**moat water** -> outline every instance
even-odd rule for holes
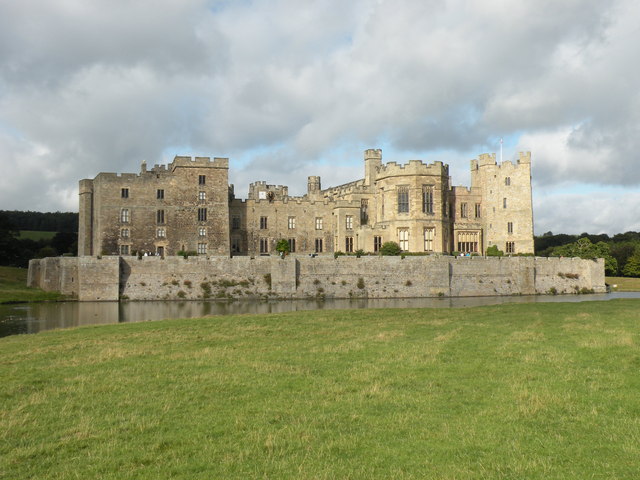
[[[329,309],[402,308],[457,308],[514,303],[567,302],[599,301],[620,298],[633,298],[640,299],[640,292],[614,292],[605,294],[548,296],[515,296],[393,299],[341,299],[318,301],[313,300],[243,301],[222,302],[210,301],[182,301],[178,302],[156,301],[130,302],[68,302],[0,305],[0,337],[18,334],[36,333],[48,330],[90,325],[137,322],[159,320],[173,318],[189,318],[216,315],[280,313],[284,312]]]

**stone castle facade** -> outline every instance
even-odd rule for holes
[[[465,252],[482,254],[493,245],[507,254],[533,253],[533,221],[531,195],[531,169],[530,152],[520,153],[517,161],[497,163],[494,154],[484,154],[471,162],[471,187],[451,186],[448,165],[438,162],[427,164],[415,159],[403,165],[392,162],[383,164],[381,150],[369,149],[364,152],[364,178],[339,186],[322,189],[320,176],[309,176],[306,194],[300,197],[288,196],[288,187],[261,182],[251,183],[247,200],[235,199],[233,186],[228,183],[228,158],[176,157],[169,166],[157,165],[148,170],[144,162],[139,174],[100,173],[95,179],[80,180],[79,255],[132,255],[144,252],[155,255],[174,255],[181,251],[194,251],[203,256],[257,256],[275,253],[275,245],[281,239],[288,240],[292,253],[377,252],[384,242],[396,241],[404,251],[435,253]]]

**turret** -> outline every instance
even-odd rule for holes
[[[314,195],[319,193],[321,189],[321,181],[320,176],[309,176],[308,179],[308,195]]]
[[[382,153],[381,149],[368,149],[364,151],[365,171],[364,186],[370,186],[374,184],[378,168],[382,165]]]

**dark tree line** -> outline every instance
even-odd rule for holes
[[[50,213],[34,212],[6,211],[0,210],[0,265],[26,268],[30,259],[62,255],[75,255],[77,251],[77,236],[78,214],[59,212]],[[24,230],[56,232],[52,238],[36,240],[25,238],[20,238],[20,233]]]

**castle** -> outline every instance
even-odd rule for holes
[[[293,254],[317,254],[358,251],[377,252],[385,242],[396,241],[403,251],[437,253],[485,253],[488,247],[496,246],[507,254],[533,253],[533,221],[531,197],[531,171],[530,152],[520,153],[517,161],[497,163],[494,154],[484,154],[471,161],[471,184],[469,188],[451,185],[448,165],[438,162],[426,164],[419,160],[412,160],[402,166],[392,161],[383,165],[381,149],[367,149],[364,154],[364,178],[339,186],[322,189],[320,176],[308,176],[307,194],[299,197],[288,196],[288,187],[271,185],[263,181],[251,183],[247,200],[235,199],[233,186],[228,183],[228,158],[217,158],[176,156],[168,166],[156,165],[149,170],[143,161],[140,174],[99,173],[94,179],[80,180],[79,237],[78,256],[151,254],[163,257],[189,251],[205,256],[255,256],[273,254],[278,240],[286,239]]]

